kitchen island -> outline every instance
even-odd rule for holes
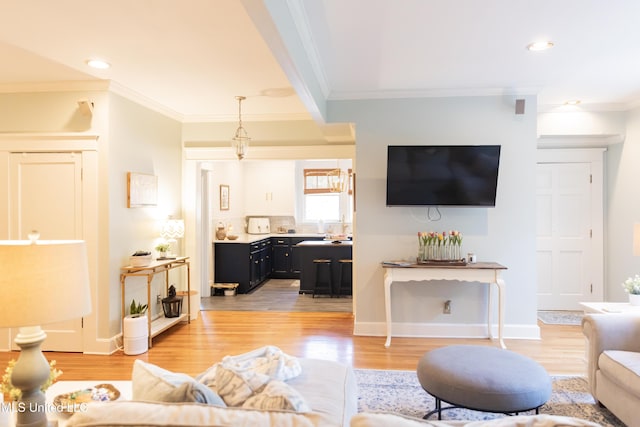
[[[300,280],[300,293],[313,293],[315,286],[315,281],[316,267],[313,261],[315,259],[328,259],[332,260],[332,279],[335,293],[338,289],[340,281],[340,265],[339,260],[345,259],[352,260],[352,240],[346,240],[336,241],[340,243],[328,240],[315,241],[309,240],[305,240],[296,245],[299,251],[301,265]]]

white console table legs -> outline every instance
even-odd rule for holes
[[[497,263],[472,263],[474,264],[437,266],[420,264],[415,264],[398,266],[383,264],[384,270],[384,290],[386,325],[387,334],[385,347],[389,347],[391,343],[392,331],[391,296],[391,284],[400,282],[446,280],[451,280],[463,282],[484,283],[488,284],[488,302],[487,325],[489,338],[493,339],[491,323],[492,312],[491,299],[491,292],[492,284],[496,285],[498,292],[498,337],[501,348],[506,348],[503,338],[503,332],[505,297],[506,285],[499,273],[507,268]]]

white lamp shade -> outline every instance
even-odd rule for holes
[[[161,232],[160,234],[163,239],[167,240],[171,239],[175,239],[184,237],[184,220],[170,219],[163,222],[161,228]]]
[[[42,325],[81,317],[91,313],[91,303],[86,245],[84,241],[10,241],[0,241],[0,302],[2,306],[0,313],[0,327],[18,327]]]
[[[635,223],[634,226],[634,248],[633,252],[635,256],[640,256],[640,223]]]

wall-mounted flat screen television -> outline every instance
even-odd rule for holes
[[[388,146],[386,206],[414,206],[418,205],[435,206],[481,206],[490,207],[495,206],[501,145],[433,145],[429,146]]]

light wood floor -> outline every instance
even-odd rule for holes
[[[469,344],[498,346],[498,342],[485,339],[449,339],[393,338],[390,349],[384,347],[385,337],[372,337],[352,336],[353,318],[351,313],[232,312],[218,311],[201,312],[197,320],[178,325],[154,339],[153,346],[147,353],[137,356],[127,356],[120,352],[107,356],[49,352],[44,355],[50,360],[55,359],[63,374],[60,380],[126,380],[130,378],[133,361],[137,358],[156,364],[172,371],[196,375],[202,372],[226,355],[238,354],[266,345],[275,345],[292,356],[328,359],[344,362],[355,368],[413,370],[422,354],[428,350],[450,344]],[[579,326],[559,326],[540,323],[542,340],[504,340],[509,349],[530,357],[542,364],[551,375],[585,375],[584,339]],[[7,361],[18,356],[17,352],[0,353],[0,366],[6,366]]]

